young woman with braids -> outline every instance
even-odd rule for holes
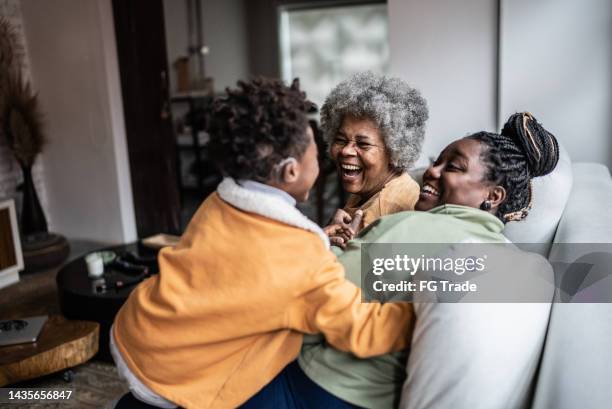
[[[502,231],[506,222],[522,220],[528,215],[532,200],[531,179],[552,172],[558,161],[559,152],[556,139],[528,113],[519,113],[511,116],[500,134],[479,132],[455,141],[445,148],[436,161],[424,173],[420,195],[414,211],[403,212],[383,217],[374,222],[353,240],[349,241],[345,251],[337,250],[338,259],[343,265],[350,281],[361,283],[361,243],[459,243],[473,240],[486,243],[507,243]],[[320,407],[389,409],[398,407],[406,372],[406,353],[396,353],[368,359],[360,359],[331,347],[322,340],[306,337],[298,361],[292,364],[246,404],[243,408],[315,408]],[[508,369],[508,360],[501,359],[489,364],[488,369],[505,377],[503,385],[494,385],[495,395],[492,402],[483,400],[472,406],[492,409],[508,407],[515,397],[513,387],[525,377],[527,370],[515,371]],[[505,345],[499,355],[513,356],[511,364],[529,366],[528,360],[540,351],[535,333],[532,338],[509,346]],[[434,400],[415,404],[403,402],[401,407],[465,408],[451,403],[441,403],[446,397],[433,395]],[[415,305],[417,324],[415,332],[419,337],[428,328],[425,322],[423,331],[419,329],[419,310],[431,307]],[[516,261],[516,268],[526,267],[522,263],[533,262],[529,255]],[[538,315],[545,306],[527,314],[527,321]],[[545,332],[545,325],[536,320],[532,327]],[[424,356],[419,358],[425,365],[436,356]],[[484,359],[490,362],[496,358],[470,357],[475,361]],[[334,406],[323,406],[321,402],[333,402]],[[473,368],[465,367],[460,371],[467,373]]]
[[[555,168],[559,155],[557,140],[538,123],[530,113],[512,115],[505,125],[500,135],[486,132],[479,132],[452,143],[441,153],[437,160],[423,175],[423,188],[415,209],[426,211],[443,204],[458,204],[481,209],[493,214],[503,222],[523,220],[531,207],[531,178],[546,175]]]

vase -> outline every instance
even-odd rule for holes
[[[21,166],[23,174],[23,195],[21,217],[21,231],[24,238],[39,233],[47,233],[48,229],[47,222],[34,185],[32,175],[32,165],[22,165]]]

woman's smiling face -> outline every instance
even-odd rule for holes
[[[379,191],[394,173],[389,163],[389,156],[380,130],[372,120],[350,116],[345,116],[341,126],[331,145],[331,155],[336,164],[345,191],[365,197],[368,197]]]
[[[485,177],[487,170],[486,166],[481,159],[481,142],[467,137],[454,142],[445,148],[434,164],[427,169],[423,176],[423,185],[418,201],[415,206],[415,210],[426,211],[438,206],[446,204],[453,204],[479,208],[484,201],[489,199],[492,187]]]

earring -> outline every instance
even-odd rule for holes
[[[492,205],[490,200],[487,200],[483,202],[480,207],[481,210],[487,211],[491,210]]]

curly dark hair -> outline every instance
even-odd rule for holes
[[[310,142],[305,133],[309,125],[307,115],[313,104],[306,99],[306,94],[300,90],[298,78],[289,87],[279,80],[260,77],[249,81],[238,81],[236,89],[226,88],[227,95],[213,101],[213,110],[207,131],[210,136],[209,148],[213,160],[223,175],[238,179],[248,179],[265,182],[270,179],[274,166],[287,157],[301,158]]]
[[[516,113],[510,117],[504,126],[500,134],[480,132],[467,137],[479,141],[487,148],[482,150],[482,159],[488,169],[484,180],[503,187],[507,192],[506,200],[498,207],[496,216],[504,222],[522,220],[528,215],[532,201],[531,178],[545,175],[553,171],[559,159],[559,149],[557,139],[549,132],[529,113]]]

